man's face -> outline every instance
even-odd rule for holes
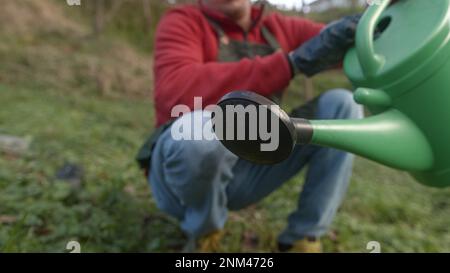
[[[203,0],[204,4],[210,8],[217,11],[221,12],[230,17],[234,18],[238,17],[249,10],[248,8],[250,5],[250,0]]]

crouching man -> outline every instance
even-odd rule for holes
[[[360,16],[346,17],[327,26],[297,17],[287,17],[277,13],[264,14],[264,6],[251,4],[250,0],[201,0],[198,4],[177,7],[169,11],[161,21],[157,29],[155,49],[155,91],[154,96],[158,129],[142,149],[139,157],[143,167],[149,169],[148,178],[159,209],[179,219],[182,230],[190,237],[186,251],[217,251],[228,211],[242,209],[263,199],[278,188],[308,165],[306,180],[295,211],[289,216],[286,228],[278,237],[279,251],[317,252],[321,251],[320,237],[327,231],[347,190],[352,170],[353,155],[338,150],[310,145],[297,146],[288,160],[272,166],[256,165],[239,158],[230,152],[217,140],[176,140],[171,133],[171,127],[190,119],[199,114],[205,124],[211,117],[203,111],[194,111],[176,119],[171,118],[171,110],[177,105],[185,105],[194,110],[194,97],[201,97],[204,106],[217,103],[222,96],[233,90],[250,90],[270,98],[278,98],[294,76],[300,74],[311,76],[340,64],[347,49],[353,45],[355,29]],[[362,109],[355,104],[349,91],[341,89],[334,89],[326,92],[306,105],[293,111],[295,116],[317,119],[356,119],[362,117]]]

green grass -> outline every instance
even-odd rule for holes
[[[79,240],[83,252],[156,252],[179,251],[185,240],[175,221],[158,211],[146,181],[134,162],[134,155],[142,140],[152,126],[152,106],[150,100],[141,100],[123,97],[114,99],[80,93],[59,92],[51,89],[31,89],[0,85],[0,133],[32,137],[32,144],[28,153],[22,156],[0,154],[0,219],[7,217],[13,221],[0,221],[0,252],[64,252],[68,240]],[[427,188],[416,183],[407,174],[358,158],[349,192],[332,228],[332,235],[324,238],[325,250],[343,252],[368,252],[365,245],[370,241],[380,241],[382,252],[395,252],[450,251],[449,215],[450,209],[450,190]],[[274,251],[276,235],[283,229],[288,215],[295,207],[302,180],[301,174],[260,203],[245,210],[229,215],[222,251]],[[66,161],[82,165],[86,173],[81,188],[75,188],[66,182],[55,179],[55,173]],[[339,83],[331,77],[317,79],[323,87]]]
[[[21,12],[13,17],[21,19],[34,15],[33,24],[23,31],[14,24],[7,25],[10,32],[0,31],[0,128],[0,133],[32,138],[32,143],[28,152],[22,156],[0,153],[0,252],[66,252],[66,244],[73,239],[81,242],[81,252],[171,252],[180,250],[186,241],[175,220],[163,214],[157,209],[146,180],[134,161],[134,156],[140,144],[153,126],[153,106],[149,97],[142,99],[152,84],[150,55],[140,52],[149,50],[151,33],[139,32],[140,18],[129,20],[129,16],[136,16],[131,7],[122,11],[118,19],[109,25],[105,34],[99,39],[90,39],[88,20],[72,8],[66,7],[56,20],[49,20],[26,8],[31,2],[21,1],[28,4],[12,11]],[[429,189],[416,183],[407,174],[358,158],[347,197],[333,225],[329,236],[324,237],[325,252],[368,252],[365,245],[370,241],[380,241],[382,252],[450,251],[450,200],[450,189]],[[285,227],[287,215],[295,208],[304,177],[300,174],[260,203],[239,212],[230,214],[221,251],[274,251],[277,234]],[[66,161],[83,166],[85,174],[80,187],[55,179],[55,173]],[[331,72],[314,79],[316,94],[333,87],[350,87],[341,74]],[[288,111],[302,101],[300,81],[293,81],[285,107]],[[38,1],[31,6],[53,7],[50,2]],[[160,9],[154,9],[154,25],[159,17]],[[71,20],[75,27],[69,27]]]

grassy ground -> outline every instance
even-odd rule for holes
[[[124,41],[107,36],[96,39],[90,38],[88,28],[73,21],[49,1],[19,1],[5,1],[0,10],[0,23],[15,22],[0,31],[0,133],[28,137],[32,140],[30,149],[23,155],[0,153],[0,252],[65,252],[67,241],[79,240],[83,252],[164,252],[179,251],[185,240],[175,221],[158,211],[146,181],[134,162],[135,152],[152,126],[153,112],[148,90],[151,85],[150,56],[135,50]],[[450,191],[427,188],[415,183],[407,174],[358,158],[349,192],[328,236],[324,237],[325,251],[336,252],[368,252],[365,247],[369,241],[379,241],[383,252],[450,251],[449,215],[450,209]],[[237,213],[230,214],[222,251],[274,251],[276,235],[283,229],[288,215],[295,207],[304,177],[300,174],[260,203]],[[85,171],[80,187],[55,178],[55,174],[66,162],[81,165]],[[348,86],[341,74],[329,73],[314,80],[316,92],[339,86]],[[298,93],[291,93],[286,101],[298,103],[302,97]],[[294,82],[290,90],[300,90],[299,83]]]
[[[178,251],[185,240],[174,220],[160,213],[156,208],[145,180],[133,161],[134,154],[151,124],[151,104],[146,101],[124,98],[108,99],[93,95],[63,94],[54,90],[39,90],[6,86],[2,85],[0,89],[0,132],[33,138],[30,150],[25,156],[0,155],[0,251],[49,251],[64,252],[67,241],[75,239],[81,243],[83,251]],[[383,167],[363,159],[358,159],[348,195],[329,235],[325,239],[325,251],[349,251],[364,252],[367,242],[376,240],[381,243],[382,251],[450,251],[449,220],[447,216],[450,211],[449,190],[430,189],[417,184],[406,174]],[[222,251],[272,251],[277,233],[284,227],[286,217],[295,206],[302,182],[301,174],[262,202],[241,212],[231,214]],[[83,166],[85,173],[82,186],[77,188],[55,178],[55,173],[67,161]]]

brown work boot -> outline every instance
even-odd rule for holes
[[[224,231],[222,230],[218,230],[210,233],[201,237],[198,241],[197,244],[197,251],[201,253],[206,253],[217,252],[221,249],[220,248],[221,241],[224,235]]]

